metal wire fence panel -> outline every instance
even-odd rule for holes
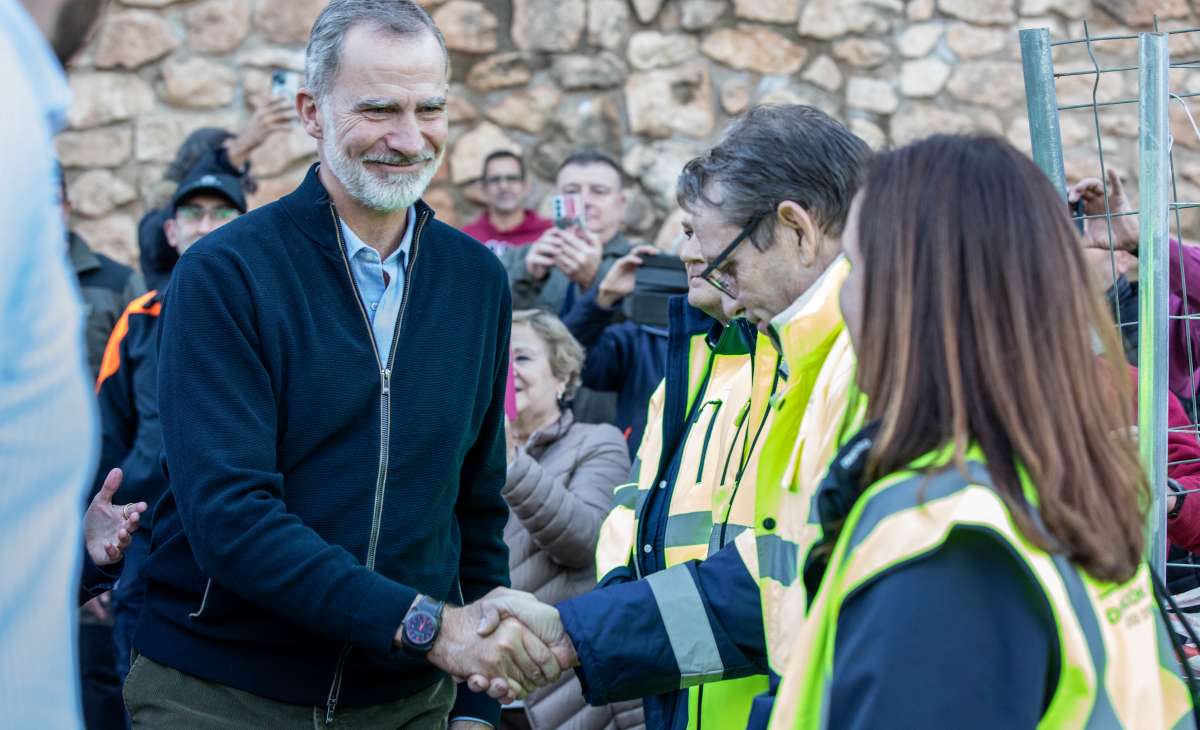
[[[1184,239],[1195,239],[1200,216],[1200,166],[1186,157],[1200,148],[1200,129],[1191,110],[1200,91],[1200,28],[1180,28],[1159,33],[1091,35],[1086,21],[1080,38],[1051,39],[1048,29],[1023,30],[1020,37],[1033,157],[1060,190],[1092,177],[1104,206],[1087,214],[1073,210],[1093,273],[1103,285],[1131,365],[1137,365],[1139,445],[1154,497],[1148,513],[1148,557],[1159,567],[1198,570],[1189,551],[1183,562],[1166,561],[1171,534],[1166,513],[1200,488],[1200,460],[1195,449],[1175,448],[1199,438],[1200,394],[1196,393],[1200,354],[1200,251]],[[1137,175],[1136,187],[1116,170]],[[1136,133],[1137,149],[1124,142]],[[1112,165],[1115,156],[1126,165]]]

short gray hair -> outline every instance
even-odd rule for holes
[[[689,162],[678,179],[676,197],[680,207],[691,211],[698,202],[719,209],[725,222],[741,227],[766,214],[767,219],[780,203],[789,200],[802,206],[826,235],[840,235],[854,196],[863,179],[871,153],[869,146],[832,117],[813,107],[793,104],[756,107],[734,122],[714,148]],[[760,251],[768,247],[772,238],[758,225],[749,239]]]
[[[568,401],[573,399],[581,384],[581,372],[585,357],[584,349],[558,317],[543,310],[528,309],[514,311],[512,315],[512,325],[527,324],[546,344],[549,363],[553,375],[565,382],[563,400]]]
[[[446,56],[449,67],[449,56],[443,35],[427,12],[412,0],[332,0],[319,15],[312,28],[306,52],[305,66],[307,87],[318,101],[328,92],[331,81],[338,73],[343,39],[352,27],[367,25],[384,32],[400,36],[417,36],[427,33],[434,35]]]

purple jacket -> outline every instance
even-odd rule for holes
[[[1169,387],[1184,403],[1185,407],[1190,407],[1193,394],[1200,402],[1200,393],[1196,390],[1200,382],[1200,248],[1188,245],[1172,240],[1169,246],[1169,282],[1168,327],[1169,359]],[[1196,315],[1196,321],[1173,318],[1184,315]]]

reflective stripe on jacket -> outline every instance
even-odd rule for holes
[[[728,469],[725,445],[733,440],[732,432],[741,426],[749,394],[751,329],[744,321],[725,328],[715,324],[700,331],[696,314],[681,298],[672,303],[671,346],[668,351],[668,377],[652,395],[646,428],[630,482],[615,489],[613,508],[602,527],[596,557],[598,578],[609,583],[655,573],[690,560],[701,560],[722,543],[714,537],[727,531],[731,537],[747,527],[753,515],[753,490],[741,495],[742,509],[732,509],[732,494],[719,492],[723,469]],[[689,692],[652,698],[647,701],[647,720],[672,727],[744,728],[754,696],[766,690],[767,678],[760,675]]]
[[[1056,624],[1061,665],[1056,686],[1040,723],[1039,728],[1175,728],[1190,723],[1190,701],[1168,638],[1156,612],[1148,571],[1143,565],[1130,581],[1120,585],[1098,582],[1060,555],[1050,555],[1028,541],[1018,530],[1005,503],[994,490],[984,464],[968,461],[966,475],[955,466],[926,474],[902,471],[876,483],[860,495],[843,524],[820,587],[792,652],[775,705],[771,728],[815,729],[827,727],[839,609],[852,593],[903,565],[938,550],[957,526],[987,531],[1010,548],[1047,599]],[[905,727],[904,717],[888,717],[887,724]]]

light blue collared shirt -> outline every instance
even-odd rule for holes
[[[377,251],[360,239],[339,216],[340,223],[350,267],[372,326],[374,337],[383,366],[387,367],[389,361],[395,327],[402,307],[407,263],[411,251],[415,221],[415,209],[411,206],[407,210],[406,230],[398,248],[382,262]]]
[[[80,728],[81,722],[76,653],[77,598],[79,594],[83,498],[95,471],[97,416],[85,365],[82,306],[73,272],[69,265],[54,162],[53,136],[64,126],[70,93],[63,71],[41,32],[17,0],[0,0],[0,88],[5,89],[5,110],[0,117],[0,229],[0,387],[0,555],[4,555],[3,587],[0,591],[0,702],[5,727]]]

